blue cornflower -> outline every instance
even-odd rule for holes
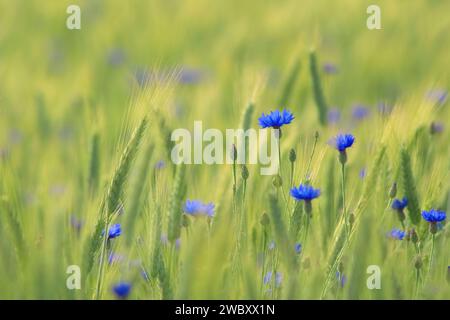
[[[362,120],[368,116],[369,114],[370,113],[368,108],[362,105],[355,105],[352,110],[352,115],[353,119],[358,120]]]
[[[204,212],[207,216],[212,217],[214,216],[215,212],[215,206],[211,201],[210,203],[204,204],[203,209]]]
[[[184,206],[184,211],[185,213],[193,216],[202,215],[206,215],[209,217],[213,217],[215,213],[215,206],[212,202],[205,204],[199,200],[191,200],[187,199]]]
[[[184,212],[191,215],[195,215],[200,212],[201,209],[203,205],[201,201],[197,200],[191,200],[187,199],[184,208]]]
[[[302,250],[302,245],[300,243],[296,243],[294,247],[295,248],[295,252],[298,254],[300,254]]]
[[[392,209],[399,211],[403,210],[407,205],[408,203],[408,201],[406,197],[403,197],[403,199],[394,199],[391,206]]]
[[[339,152],[343,152],[348,148],[352,146],[355,140],[355,137],[351,134],[339,134],[333,138],[330,142],[330,144],[336,148]]]
[[[259,124],[262,128],[266,128],[271,127],[275,129],[279,129],[281,127],[286,124],[290,124],[293,119],[294,119],[294,115],[289,111],[285,109],[283,111],[275,110],[266,115],[263,113],[259,119],[258,118]]]
[[[122,282],[119,283],[113,286],[113,291],[117,298],[122,299],[126,299],[128,296],[131,290],[132,286],[130,283]]]
[[[121,235],[121,225],[119,224],[115,224],[111,226],[110,226],[108,234],[108,239],[112,239],[117,237]],[[105,231],[104,232],[103,230],[102,235],[104,235]]]
[[[298,188],[297,187],[293,187],[290,191],[291,196],[298,201],[302,200],[306,201],[310,201],[320,196],[320,189],[315,189],[310,185],[306,185],[300,184]]]
[[[422,211],[422,216],[427,222],[434,223],[440,222],[445,220],[446,218],[446,213],[443,211],[432,209],[429,211]]]
[[[406,233],[406,232],[399,229],[392,229],[389,234],[390,237],[394,239],[401,240],[405,237]]]

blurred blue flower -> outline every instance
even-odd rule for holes
[[[338,73],[338,69],[336,65],[332,63],[328,62],[325,62],[323,66],[323,71],[327,74],[334,74]]]
[[[124,256],[119,254],[114,254],[116,253],[111,252],[108,258],[108,264],[111,265],[115,263],[116,263],[120,262],[124,260]]]
[[[182,69],[179,75],[179,82],[183,84],[196,84],[200,82],[204,79],[205,75],[203,71],[198,69],[191,68],[187,68],[187,67]]]
[[[300,254],[302,250],[302,245],[300,243],[296,243],[294,247],[295,248],[295,252],[298,254]]]
[[[385,116],[389,115],[392,111],[392,106],[387,104],[388,103],[383,102],[379,102],[377,105],[377,108],[380,114],[384,116]]]
[[[264,275],[263,282],[264,284],[268,284],[270,281],[272,277],[272,272],[270,271],[268,271],[265,276]]]
[[[157,161],[155,165],[155,169],[159,170],[164,168],[166,167],[166,163],[162,160],[158,160],[160,161]]]
[[[348,148],[352,146],[355,140],[354,136],[351,134],[339,134],[332,139],[331,138],[330,144],[335,147],[338,151],[342,152],[346,150]]]
[[[440,222],[445,220],[446,218],[446,213],[443,211],[432,209],[428,211],[422,211],[422,216],[427,222],[434,223]]]
[[[150,281],[150,278],[148,274],[145,270],[145,269],[142,268],[140,273],[144,280],[149,281]]]
[[[366,168],[362,168],[359,173],[359,176],[361,179],[365,178],[367,173]]]
[[[107,58],[107,60],[108,64],[114,67],[115,67],[119,66],[124,63],[126,56],[124,51],[120,48],[114,48],[108,53]]]
[[[308,185],[300,184],[299,187],[293,187],[290,191],[291,196],[298,201],[302,200],[309,201],[310,201],[320,196],[320,189],[315,189],[310,185]]]
[[[427,92],[427,98],[431,100],[432,101],[442,104],[446,101],[448,94],[448,93],[446,90],[442,89],[434,89]]]
[[[356,120],[362,120],[368,116],[370,112],[368,108],[366,106],[360,105],[355,105],[352,110],[352,118]]]
[[[117,237],[121,235],[121,225],[119,224],[115,224],[111,226],[110,226],[108,234],[108,239],[112,239]],[[104,230],[102,234],[104,235],[105,231]]]
[[[175,241],[175,247],[176,249],[180,249],[181,245],[181,238],[177,238]]]
[[[273,111],[266,115],[263,113],[261,117],[258,119],[260,127],[264,128],[273,127],[271,128],[277,129],[281,127],[286,124],[290,124],[293,119],[294,119],[294,115],[289,111],[285,109],[281,112],[278,110]]]
[[[327,115],[329,124],[330,123],[336,123],[340,121],[341,114],[338,108],[333,108],[329,110]]]
[[[185,203],[184,208],[184,212],[187,214],[194,216],[201,215],[205,215],[209,217],[213,217],[215,214],[215,206],[212,202],[205,204],[199,200],[192,200],[192,201],[188,199]]]
[[[168,238],[167,234],[161,234],[160,241],[161,239],[161,243],[164,245],[167,245],[168,243]]]
[[[277,287],[281,286],[282,280],[283,280],[283,276],[281,272],[276,272],[275,279],[275,283]]]
[[[80,232],[83,225],[84,224],[82,220],[77,218],[76,216],[72,215],[71,214],[70,220],[70,224],[73,229],[75,229],[76,232]]]
[[[407,205],[408,203],[408,201],[406,197],[403,197],[403,199],[394,199],[391,206],[392,209],[399,211],[403,210]]]
[[[276,245],[275,246],[275,241],[272,240],[269,244],[268,247],[269,250],[273,250],[274,249]]]
[[[113,292],[116,296],[117,298],[122,299],[126,299],[130,293],[132,286],[130,283],[122,282],[119,283],[113,286]]]
[[[347,281],[347,277],[342,273],[342,274],[338,271],[337,270],[336,275],[337,279],[339,282],[340,287],[344,287]]]
[[[389,234],[390,237],[394,239],[401,240],[405,237],[406,233],[406,232],[399,229],[392,229]]]
[[[433,121],[430,126],[430,130],[431,134],[435,134],[442,133],[444,129],[444,127],[443,123],[439,122],[435,122]]]
[[[21,142],[23,138],[23,134],[22,133],[19,129],[14,128],[9,131],[9,139],[8,139],[11,144],[17,144]]]

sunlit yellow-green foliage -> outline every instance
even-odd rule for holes
[[[428,270],[432,241],[425,220],[415,227],[420,237],[419,254],[410,240],[392,240],[385,235],[393,228],[403,228],[390,207],[389,188],[397,181],[399,199],[405,194],[403,151],[410,158],[412,177],[421,210],[436,208],[449,212],[450,118],[449,103],[430,96],[430,91],[450,89],[450,2],[446,0],[389,1],[261,0],[159,0],[62,0],[56,1],[0,0],[0,298],[13,299],[113,299],[112,286],[121,281],[133,283],[129,299],[185,298],[190,299],[412,299],[450,299],[450,227],[445,222],[435,237],[434,261]],[[240,165],[236,168],[237,190],[234,198],[232,165],[185,165],[176,197],[175,167],[170,160],[170,133],[178,127],[192,130],[194,120],[203,120],[203,128],[240,128],[242,114],[249,103],[255,104],[250,127],[257,128],[259,114],[283,107],[293,111],[296,120],[284,127],[281,141],[283,186],[276,191],[271,176],[260,176],[259,165],[250,165],[244,199]],[[266,227],[260,221],[265,212],[271,219],[277,206],[285,228],[289,231],[294,200],[289,196],[290,163],[287,156],[291,147],[297,151],[293,184],[308,181],[323,192],[314,202],[308,239],[287,236],[289,245],[301,240],[303,253],[296,255],[294,247],[282,248],[279,241],[271,251],[268,246],[276,237],[272,218]],[[93,241],[104,242],[96,223],[104,221],[106,200],[126,146],[144,116],[149,120],[126,177],[121,177],[120,212],[113,222],[122,224],[122,235],[110,241],[104,253],[114,252],[119,259],[100,268],[101,245],[89,256]],[[345,187],[347,212],[355,219],[349,241],[343,240],[341,174],[337,151],[326,143],[338,132],[351,132],[357,139],[348,152]],[[170,222],[169,212],[179,213],[186,198],[216,203],[216,215],[212,220],[182,216],[181,242],[164,244]],[[312,48],[316,52],[322,87],[328,108],[340,110],[340,121],[321,126],[313,94],[308,56]],[[279,105],[283,87],[297,60],[301,68],[286,105]],[[382,30],[368,30],[366,8],[371,4],[380,5]],[[72,3],[81,7],[81,30],[66,29],[67,8]],[[67,289],[67,266],[81,266],[81,290]],[[367,266],[378,265],[381,271],[381,290],[367,289]],[[369,115],[363,120],[352,119],[352,106],[358,103],[369,107]],[[414,263],[418,255],[423,261],[417,286]],[[322,68],[327,62],[336,66],[337,74],[326,74]],[[338,269],[347,277],[343,287],[334,274]],[[307,172],[317,131],[319,136],[311,164],[311,172]],[[272,282],[263,284],[263,276],[272,270]],[[431,134],[431,124],[443,127],[443,131]],[[275,272],[282,273],[281,285],[275,285]],[[93,160],[92,144],[97,143],[98,151]],[[154,167],[161,159],[166,165],[162,168]],[[73,225],[80,221],[79,231]]]

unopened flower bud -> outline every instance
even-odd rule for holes
[[[349,216],[349,222],[350,228],[352,228],[354,224],[355,220],[355,216],[352,212]]]
[[[282,179],[280,175],[275,175],[277,176],[274,176],[272,181],[273,185],[277,188],[282,186]]]
[[[343,273],[344,269],[344,265],[342,261],[341,261],[338,266],[337,269],[337,271],[341,274]]]
[[[249,172],[247,167],[244,164],[242,167],[241,175],[243,180],[247,180],[249,176]]]
[[[389,191],[389,196],[391,199],[395,198],[395,197],[397,193],[397,184],[398,183],[394,182],[391,187]]]
[[[186,227],[187,228],[190,224],[189,217],[185,214],[183,214],[182,217],[182,221],[181,223],[182,227]]]
[[[416,269],[421,269],[423,265],[423,263],[422,259],[419,255],[415,257],[414,261],[414,265]]]
[[[230,155],[232,160],[235,161],[237,160],[237,150],[235,145],[233,143],[232,147],[232,151],[231,149]]]
[[[265,226],[269,225],[270,221],[270,219],[267,213],[265,212],[264,212],[261,217],[260,219],[260,223],[264,226]]]
[[[417,233],[413,227],[410,231],[410,233],[411,241],[415,244],[419,241]]]
[[[290,149],[289,156],[289,160],[291,163],[295,162],[296,158],[296,153],[294,149]]]

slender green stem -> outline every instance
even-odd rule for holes
[[[290,184],[289,185],[291,189],[293,186],[294,169],[294,162],[291,162],[290,180]]]
[[[281,129],[275,129],[278,130],[278,153],[279,165],[278,170],[279,168],[279,173],[280,177],[282,176],[281,163]]]
[[[247,223],[245,211],[245,206],[246,186],[246,180],[244,180],[243,183],[243,192],[241,209],[240,220],[240,231],[239,229],[240,238],[239,243],[243,242],[244,244],[246,243],[246,239]]]
[[[107,247],[107,244],[109,232],[109,226],[110,222],[108,218],[107,217],[106,221],[101,250],[100,255],[99,269],[98,273],[95,299],[98,299],[97,300],[101,298],[102,285],[104,274],[104,264]]]
[[[406,227],[404,221],[402,220],[400,220],[402,227],[403,230],[406,231]]]
[[[415,286],[414,299],[416,299],[418,295],[420,283],[420,269],[416,269],[416,279]]]
[[[432,234],[432,243],[430,255],[428,271],[428,275],[430,275],[431,270],[433,262],[433,259],[435,247],[435,236],[436,235]]]
[[[318,140],[318,135],[316,134],[314,143],[312,151],[308,162],[307,169],[305,175],[305,180],[308,180],[308,177],[310,173],[312,161],[315,151]]]
[[[345,164],[342,164],[341,166],[342,180],[341,179],[342,185],[342,198],[343,216],[345,229],[347,239],[349,236],[349,230],[347,213],[346,209],[345,192]]]
[[[305,215],[306,222],[305,227],[305,233],[304,237],[303,246],[305,246],[308,236],[310,223],[310,215],[311,214],[307,213]]]
[[[234,158],[233,161],[233,212],[236,213],[236,197],[237,185],[236,180],[237,182],[236,173],[236,158]]]

